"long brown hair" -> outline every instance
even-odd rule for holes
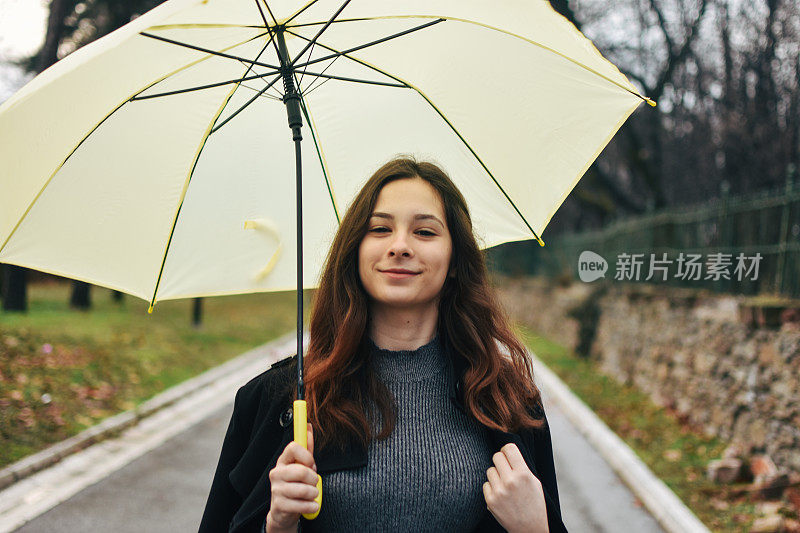
[[[379,194],[384,185],[394,180],[419,177],[429,183],[440,195],[452,241],[451,275],[446,278],[439,301],[438,332],[446,337],[452,356],[465,359],[464,396],[466,409],[485,426],[509,432],[525,427],[540,428],[544,423],[532,415],[541,400],[528,363],[525,349],[510,327],[509,322],[490,285],[485,260],[473,233],[472,222],[463,196],[445,172],[435,164],[405,157],[390,160],[374,173],[355,197],[342,220],[329,251],[314,300],[310,323],[310,341],[304,361],[304,375],[309,421],[313,424],[316,450],[332,443],[344,448],[347,442],[359,441],[366,447],[372,438],[385,439],[392,433],[396,420],[396,405],[389,391],[373,371],[369,355],[368,329],[369,299],[359,277],[358,251]],[[382,430],[373,436],[366,414],[370,400],[376,405],[383,419]]]

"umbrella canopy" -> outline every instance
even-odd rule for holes
[[[302,97],[307,149],[303,151],[304,285],[314,287],[341,214],[364,181],[383,161],[401,152],[432,158],[447,170],[466,198],[483,247],[538,237],[575,184],[632,111],[646,98],[569,23],[544,1],[516,2],[387,0],[379,2],[224,0],[170,0],[113,33],[73,53],[31,81],[0,108],[0,260],[123,291],[149,301],[201,296],[294,289],[295,285],[295,155],[287,125],[278,37],[282,38],[292,62],[291,75]]]

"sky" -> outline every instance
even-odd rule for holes
[[[33,52],[41,46],[44,38],[47,14],[47,0],[0,0],[0,58],[5,59],[18,57]]]
[[[48,0],[0,0],[0,102],[4,101],[27,81],[31,77],[26,75],[19,69],[7,63],[10,61],[28,55],[36,51],[43,42],[46,28]]]

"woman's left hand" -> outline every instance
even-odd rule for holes
[[[541,482],[529,469],[520,451],[513,442],[502,447],[500,452],[495,453],[493,457],[494,466],[487,470],[488,481],[483,484],[483,493],[489,510],[498,522],[510,533],[525,532],[548,532],[547,513],[543,490]]]

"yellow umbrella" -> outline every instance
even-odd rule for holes
[[[302,287],[314,287],[341,214],[375,165],[401,152],[434,158],[447,169],[463,193],[484,246],[539,237],[556,210],[620,126],[642,101],[648,101],[579,31],[542,0],[526,2],[462,0],[309,1],[266,0],[170,0],[119,29],[73,53],[32,80],[0,108],[0,260],[126,292],[154,304],[161,299],[298,289],[298,374],[302,378]],[[299,151],[303,122],[314,150]],[[296,149],[292,150],[286,125],[287,109]],[[298,437],[305,439],[305,415],[294,420],[302,425]]]

